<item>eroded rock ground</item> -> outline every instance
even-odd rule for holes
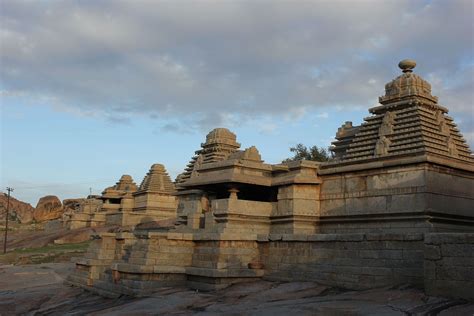
[[[474,315],[474,302],[426,296],[421,290],[410,288],[388,288],[365,291],[347,291],[327,287],[311,282],[302,282],[282,283],[263,281],[235,285],[224,290],[210,293],[198,292],[183,288],[170,288],[162,289],[150,297],[142,298],[123,297],[116,299],[107,299],[82,290],[64,285],[63,281],[73,268],[72,263],[49,263],[33,265],[13,266],[0,266],[0,315],[157,315],[273,315],[389,315]]]

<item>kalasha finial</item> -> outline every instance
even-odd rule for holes
[[[414,71],[413,70],[416,66],[416,61],[415,61],[411,59],[405,59],[401,61],[400,61],[398,65],[401,70],[402,68],[403,73],[410,72]]]

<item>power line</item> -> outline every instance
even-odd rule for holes
[[[14,189],[10,187],[5,188],[8,192],[7,199],[6,218],[5,230],[4,239],[4,247],[3,252],[5,255],[6,251],[7,243],[8,229],[9,211],[9,207],[10,195],[13,190],[14,192]]]

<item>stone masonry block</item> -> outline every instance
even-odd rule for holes
[[[425,234],[425,243],[430,244],[444,244],[448,243],[452,244],[461,243],[474,244],[474,233],[429,233]]]
[[[424,278],[427,279],[432,280],[436,279],[436,263],[433,261],[425,260],[424,263],[423,267],[424,273]]]
[[[467,257],[474,257],[474,243],[472,244],[442,244],[441,247],[441,252],[443,256]]]
[[[468,267],[473,267],[474,270],[474,257],[443,257],[442,263],[447,266],[451,266],[453,267],[458,266],[463,267],[467,266]]]
[[[430,260],[437,260],[441,259],[441,251],[439,246],[431,245],[425,245],[424,250],[424,258]]]
[[[474,284],[474,271],[473,267],[456,267],[441,265],[437,265],[436,270],[436,276],[438,280],[448,280],[469,281]]]
[[[401,250],[360,250],[359,253],[361,258],[367,258],[380,259],[378,258],[385,259],[402,259],[403,257],[403,251]]]
[[[424,257],[424,251],[422,250],[403,250],[403,259],[406,259],[416,261],[423,261]]]

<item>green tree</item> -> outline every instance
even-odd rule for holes
[[[284,162],[300,160],[307,160],[323,162],[332,160],[332,154],[329,149],[321,148],[317,146],[307,147],[299,142],[295,147],[291,147],[290,150],[295,155],[291,158],[288,158],[283,161]]]

